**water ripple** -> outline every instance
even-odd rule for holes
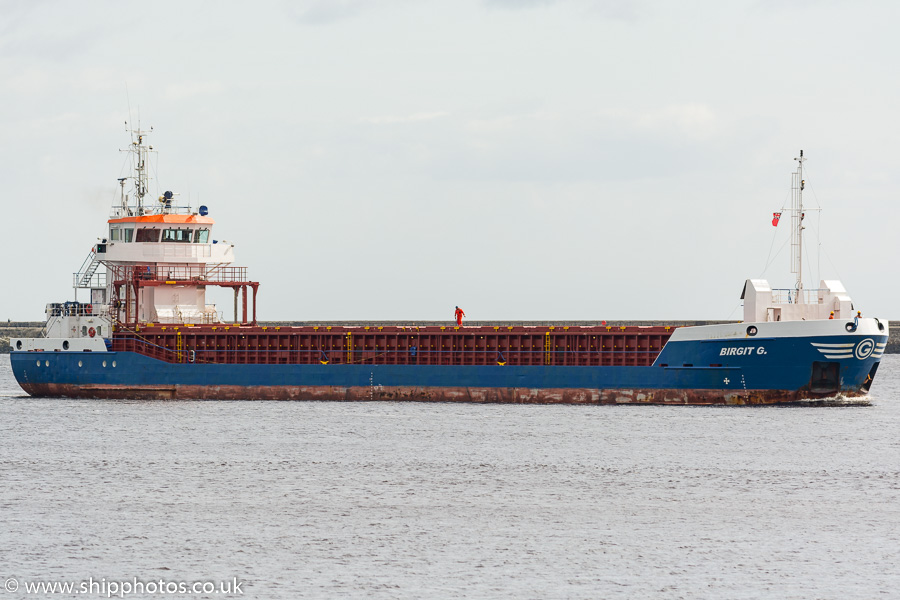
[[[6,356],[0,362],[0,576],[50,580],[96,579],[243,580],[246,598],[348,597],[353,598],[491,597],[496,598],[889,598],[900,585],[900,356],[885,356],[867,406],[739,407],[528,406],[377,403],[106,401],[27,398],[15,387]]]

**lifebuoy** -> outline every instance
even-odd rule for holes
[[[84,310],[85,310],[85,314],[90,315],[92,312],[92,305],[90,304],[86,304]]]
[[[96,332],[94,328],[92,327],[88,329],[88,333],[89,337],[93,338],[95,336]]]

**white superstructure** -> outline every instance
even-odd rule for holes
[[[207,302],[206,289],[209,285],[230,287],[235,291],[234,320],[247,321],[247,287],[253,288],[255,314],[255,295],[258,283],[247,281],[246,268],[230,266],[234,263],[234,245],[213,239],[213,222],[205,205],[197,208],[176,205],[174,192],[166,191],[155,201],[149,202],[149,157],[154,148],[145,144],[146,131],[132,130],[132,141],[127,151],[131,154],[134,176],[119,179],[120,193],[112,208],[105,236],[97,242],[73,279],[77,301],[47,304],[45,337],[50,338],[104,338],[110,336],[114,327],[137,323],[196,324],[222,323],[225,315]],[[88,290],[88,302],[77,302],[78,290]],[[244,292],[242,316],[238,314],[239,293]],[[126,194],[126,184],[129,180],[133,186]]]
[[[805,186],[803,175],[803,164],[806,160],[801,149],[796,172],[792,172],[791,241],[791,272],[797,274],[793,289],[773,289],[766,279],[747,279],[740,298],[744,301],[744,323],[831,319],[852,319],[858,315],[852,301],[842,283],[836,280],[821,280],[817,289],[805,289],[803,281],[803,237],[805,213],[803,205],[803,193]],[[779,218],[781,213],[775,213]],[[777,224],[777,217],[773,224]]]

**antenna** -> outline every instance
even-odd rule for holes
[[[125,82],[126,94],[126,100],[128,107],[128,121],[131,121],[132,119],[130,100],[130,95],[128,87],[127,81]],[[126,120],[126,127],[128,122]]]
[[[144,136],[153,132],[152,126],[148,131],[140,130],[140,119],[136,128],[127,129],[131,136],[131,142],[126,151],[132,155],[132,165],[135,173],[132,177],[119,180],[124,192],[124,179],[134,179],[134,206],[127,206],[128,197],[123,195],[123,204],[126,214],[135,214],[139,216],[144,214],[144,199],[149,190],[149,154],[154,149],[144,143]],[[127,128],[130,122],[126,121]]]
[[[127,179],[127,177],[123,177],[118,179],[120,186],[120,200],[123,214],[131,216],[131,212],[128,207],[127,201],[127,197],[124,191],[125,182]]]
[[[805,187],[805,181],[803,177],[803,165],[805,159],[801,148],[799,158],[794,158],[798,163],[798,170],[792,174],[792,216],[791,249],[792,267],[791,272],[797,274],[795,287],[797,296],[796,303],[804,303],[802,271],[802,244],[803,220],[805,216],[803,207],[802,194]]]

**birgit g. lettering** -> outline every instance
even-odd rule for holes
[[[755,347],[757,346],[745,346],[743,347],[726,347],[721,349],[720,356],[745,356],[753,354],[762,355],[767,353],[763,346]]]

